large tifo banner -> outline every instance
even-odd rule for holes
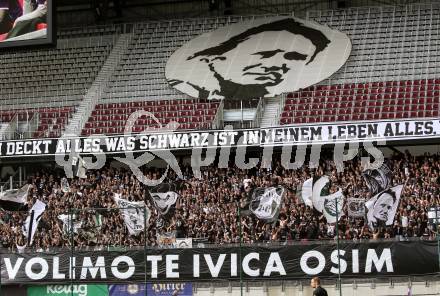
[[[392,241],[388,242],[352,243],[342,243],[338,254],[335,244],[313,244],[271,247],[267,246],[260,247],[256,246],[239,248],[167,249],[147,250],[145,255],[144,250],[122,251],[94,251],[77,253],[70,259],[71,252],[43,254],[36,253],[28,254],[1,254],[1,284],[23,284],[31,282],[46,283],[65,283],[73,278],[76,283],[125,282],[178,282],[227,280],[239,280],[241,272],[244,280],[279,279],[300,279],[312,276],[331,277],[338,273],[338,262],[340,262],[340,271],[343,277],[398,276],[430,274],[439,272],[437,246],[436,241],[415,241],[407,242]]]
[[[197,148],[247,146],[272,146],[318,144],[329,144],[342,142],[387,141],[394,141],[416,139],[440,138],[440,119],[433,120],[415,120],[363,122],[353,123],[304,125],[286,126],[271,128],[240,130],[221,130],[178,132],[163,132],[114,136],[97,135],[84,138],[71,138],[49,139],[5,141],[0,142],[0,157],[35,156],[61,155],[73,152],[85,154],[120,153],[125,152],[186,149]]]

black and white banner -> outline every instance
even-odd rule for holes
[[[249,206],[249,210],[259,219],[268,222],[272,222],[278,218],[279,211],[282,204],[285,190],[283,187],[279,186],[278,187],[260,188],[255,188],[252,194],[252,199]]]
[[[215,147],[219,148],[241,146],[272,146],[318,144],[331,144],[344,142],[387,141],[387,145],[391,142],[418,139],[439,139],[440,135],[440,120],[436,119],[420,120],[379,121],[348,123],[308,124],[300,124],[268,128],[240,130],[220,130],[202,131],[150,133],[143,135],[133,134],[129,135],[109,136],[97,135],[84,138],[40,139],[5,141],[0,141],[0,157],[46,156],[53,155],[64,155],[72,152],[83,155],[92,154],[106,154],[141,151],[170,150]]]
[[[46,204],[40,201],[41,200],[36,200],[35,204],[32,207],[22,227],[23,234],[27,239],[27,245],[30,246],[32,245],[34,236],[38,226],[38,224],[46,208]]]
[[[325,217],[327,221],[327,223],[335,223],[340,220],[342,214],[342,210],[344,205],[344,196],[341,189],[338,190],[338,191],[334,193],[324,197],[323,212]]]
[[[278,279],[283,280],[309,278],[313,276],[326,277],[336,277],[338,272],[338,252],[335,244],[316,243],[287,246],[247,246],[242,248],[234,247],[191,249],[151,249],[145,250],[76,252],[70,261],[71,251],[45,253],[15,254],[1,254],[1,284],[52,283],[64,283],[70,279],[70,274],[78,282],[140,282],[146,279],[165,282],[190,281],[240,280],[240,270],[244,280]],[[340,243],[340,271],[342,277],[358,278],[376,276],[386,277],[430,274],[439,272],[437,246],[436,241],[411,241],[405,242],[390,241],[386,242],[356,243]],[[73,266],[69,266],[69,262],[73,262]],[[68,273],[72,269],[74,273]]]
[[[31,185],[28,184],[19,189],[11,189],[0,193],[0,208],[2,208],[5,210],[10,211],[14,211],[23,210],[27,205],[27,197],[29,189]]]
[[[174,208],[177,201],[179,197],[178,190],[178,184],[169,182],[171,183],[162,183],[150,189],[149,190],[150,196],[152,200],[155,207],[161,216],[166,216]]]
[[[273,97],[277,95],[302,89],[319,82],[330,76],[344,65],[351,52],[351,43],[349,37],[344,33],[313,22],[292,17],[291,16],[258,18],[225,26],[204,34],[191,40],[173,53],[166,64],[165,75],[171,86],[190,96],[202,99],[242,99],[266,97]]]
[[[72,164],[73,171],[73,175],[74,177],[83,178],[81,179],[87,178],[85,164],[84,165],[84,160],[79,156],[75,156],[77,157],[73,157]]]
[[[330,194],[331,181],[328,176],[324,175],[319,178],[310,178],[304,181],[301,187],[300,192],[300,196],[302,200],[307,206],[315,208],[319,212],[323,213],[326,219],[329,224],[339,221],[342,215],[342,210],[345,202],[343,192],[340,188],[334,193]]]
[[[150,212],[143,201],[141,202],[133,202],[122,199],[120,194],[114,194],[114,200],[118,207],[123,217],[125,223],[130,234],[131,235],[137,235],[144,230],[145,226],[148,226],[148,222],[150,217]]]
[[[356,198],[348,198],[347,200],[347,204],[348,216],[351,218],[361,218],[365,217],[365,200],[364,198],[360,198],[354,197]]]
[[[382,164],[378,169],[369,169],[363,172],[362,175],[366,183],[366,184],[372,195],[375,195],[380,192],[387,189],[391,186],[392,182],[393,176],[391,171],[386,164]]]
[[[367,217],[368,223],[372,229],[377,226],[388,226],[393,225],[396,212],[399,204],[402,191],[404,185],[398,185],[388,189],[381,192],[377,194],[366,202],[365,201],[365,206],[367,209]]]

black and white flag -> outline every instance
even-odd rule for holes
[[[165,216],[174,208],[177,201],[179,197],[178,191],[177,184],[173,183],[162,183],[150,189],[149,192],[154,205],[157,210],[161,216]]]
[[[337,192],[330,194],[331,181],[329,177],[324,175],[318,179],[314,177],[312,187],[311,202],[313,206],[318,212],[323,213],[326,219],[329,224],[339,221],[343,213],[342,211],[345,199],[341,188]],[[305,182],[310,182],[309,179]]]
[[[61,188],[62,192],[66,193],[70,192],[70,186],[68,181],[67,178],[62,178],[61,181]]]
[[[364,198],[360,198],[354,197],[356,198],[348,198],[347,202],[348,216],[352,218],[361,218],[365,216],[365,200]]]
[[[382,164],[378,169],[369,169],[363,172],[362,175],[372,195],[375,195],[387,189],[391,186],[392,182],[392,173],[386,164]]]
[[[146,225],[148,228],[148,223],[150,216],[150,212],[143,201],[141,202],[133,202],[122,199],[120,194],[115,194],[114,199],[123,217],[125,223],[130,234],[131,235],[137,235],[144,230]]]
[[[46,204],[42,202],[39,200],[37,200],[31,209],[28,216],[25,221],[23,226],[22,229],[24,235],[27,239],[27,246],[31,246],[32,245],[34,236],[38,226],[38,224],[46,208]]]
[[[399,203],[402,191],[404,185],[398,185],[388,189],[381,192],[377,194],[366,202],[365,201],[365,206],[367,209],[367,217],[368,223],[371,228],[378,226],[388,226],[393,225],[395,216]]]
[[[16,211],[26,209],[27,205],[27,197],[29,189],[31,185],[28,184],[19,189],[14,189],[3,191],[5,192],[0,193],[0,207],[8,211]]]
[[[85,164],[83,159],[79,156],[75,157],[73,157],[72,161],[72,165],[73,173],[74,177],[83,178],[81,179],[87,178]]]
[[[323,212],[325,196],[327,196],[329,193],[330,180],[328,176],[322,176],[313,183],[312,196],[312,203],[314,208],[318,211],[322,213]]]
[[[324,215],[327,221],[327,223],[335,223],[340,220],[344,203],[344,197],[341,189],[338,190],[338,191],[332,194],[328,195],[324,197],[323,210]]]
[[[251,211],[258,219],[263,220],[267,222],[272,222],[278,218],[279,211],[282,203],[283,196],[285,191],[284,187],[279,186],[277,187],[261,188],[257,188],[253,191],[252,198],[249,206]]]

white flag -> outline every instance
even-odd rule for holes
[[[313,207],[312,197],[313,191],[313,178],[310,178],[305,181],[304,182],[301,189],[301,197],[303,201],[307,206],[312,207]]]
[[[324,215],[327,221],[327,223],[334,223],[341,218],[344,201],[344,197],[342,191],[342,189],[340,189],[335,193],[331,194],[324,197],[323,210]]]
[[[364,204],[368,210],[367,215],[368,223],[371,228],[375,227],[379,225],[387,225],[385,226],[393,225],[396,211],[399,204],[402,191],[404,185],[397,185],[397,186],[390,188],[379,193],[374,196]]]
[[[131,202],[120,198],[121,194],[115,194],[114,197],[115,202],[120,210],[122,214],[125,223],[130,234],[131,235],[137,235],[143,230],[146,223],[148,227],[148,223],[150,216],[150,212],[143,201],[141,202]]]
[[[322,176],[321,178],[316,181],[313,185],[312,198],[313,205],[316,210],[320,212],[323,212],[324,200],[324,196],[322,196],[322,192],[323,190],[327,185],[330,181],[329,177],[327,176]]]
[[[34,236],[40,220],[46,208],[46,204],[42,202],[38,199],[31,209],[28,216],[25,221],[22,229],[24,235],[27,239],[27,245],[30,246],[32,245]]]

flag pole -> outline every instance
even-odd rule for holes
[[[339,217],[338,202],[338,198],[335,199],[336,203],[336,229],[335,229],[337,241],[336,240],[337,245],[338,259],[338,282],[339,288],[338,286],[339,294],[341,296],[342,296],[341,276],[340,270],[341,266],[340,257],[340,253],[339,234],[339,228],[338,223]]]
[[[73,264],[74,256],[74,244],[73,225],[73,205],[72,194],[69,194],[70,198],[70,204],[69,202],[70,208],[69,206],[70,218],[70,229],[71,249],[70,269],[71,287],[71,296],[73,296],[74,276],[74,272],[75,272]]]
[[[144,284],[145,296],[147,296],[147,259],[146,261],[147,255],[147,220],[146,222],[147,214],[147,207],[145,204],[144,209],[144,270],[145,268]]]
[[[435,222],[436,230],[437,248],[438,261],[439,273],[440,271],[440,239],[439,232],[438,209],[438,203],[435,208],[435,214],[436,218]]]
[[[241,220],[240,205],[238,201],[237,206],[237,211],[239,227],[239,258],[240,276],[240,295],[243,296],[243,283],[242,264],[242,233]]]

